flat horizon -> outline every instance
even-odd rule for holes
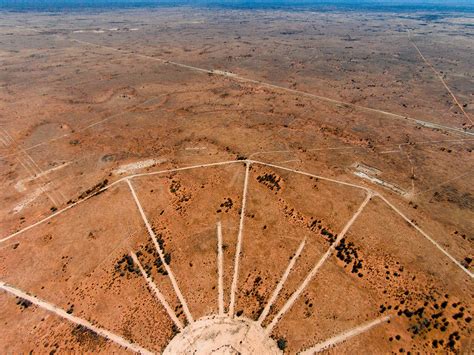
[[[44,0],[40,2],[33,0],[0,0],[0,10],[13,11],[48,11],[100,9],[104,10],[122,8],[173,7],[180,6],[197,7],[262,9],[271,8],[310,10],[344,10],[399,11],[453,11],[474,12],[474,4],[470,1],[465,0],[443,1],[439,0],[419,1],[395,0],[364,0],[360,1],[350,0],[325,0],[321,1],[315,0],[299,0],[295,1],[287,0],[163,0],[49,0]]]

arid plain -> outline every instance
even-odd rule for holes
[[[163,352],[171,340],[205,319],[232,319],[269,338],[275,349],[287,353],[326,351],[336,353],[470,353],[472,346],[474,191],[474,40],[474,15],[466,14],[204,9],[172,8],[61,13],[0,13],[0,347],[5,353],[104,352]]]

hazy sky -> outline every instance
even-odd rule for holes
[[[447,8],[454,6],[461,6],[474,7],[474,0],[0,0],[0,9],[31,7],[37,8],[48,7],[84,7],[91,6],[95,7],[122,6],[145,6],[149,5],[153,6],[166,5],[206,5],[245,6],[249,7],[256,6],[315,6],[329,5],[342,6],[348,5],[352,7],[363,6],[408,6],[412,7],[420,6],[424,8],[432,6],[434,10],[438,5]]]

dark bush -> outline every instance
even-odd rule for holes
[[[279,338],[277,342],[277,345],[279,349],[283,351],[285,350],[287,346],[287,342],[285,338]]]

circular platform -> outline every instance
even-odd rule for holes
[[[227,316],[215,316],[203,318],[189,325],[181,332],[174,337],[165,349],[164,354],[261,354],[282,354],[275,342],[265,333],[263,328],[257,323],[245,318],[231,318]]]

